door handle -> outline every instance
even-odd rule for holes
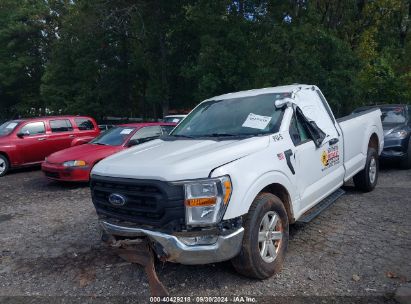
[[[74,135],[69,135],[70,138],[74,138],[76,136]]]
[[[339,142],[339,139],[338,138],[334,138],[330,140],[329,143],[330,146],[335,144]]]
[[[293,175],[295,175],[295,171],[291,162],[291,157],[293,154],[293,153],[291,149],[284,151],[284,156],[285,154],[287,164],[289,168]]]
[[[38,138],[38,141],[42,141],[46,140],[46,138]]]

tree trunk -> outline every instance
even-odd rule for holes
[[[162,113],[163,117],[167,115],[168,115],[169,109],[169,91],[167,75],[167,52],[165,42],[165,34],[166,33],[162,32],[159,37],[160,53],[161,58],[160,62],[161,62],[160,66],[161,70],[161,76],[162,98]]]

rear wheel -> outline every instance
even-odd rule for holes
[[[1,154],[0,155],[0,177],[5,175],[8,172],[9,168],[10,165],[8,160],[7,157]]]
[[[239,273],[245,276],[258,279],[265,279],[270,277],[281,270],[284,260],[288,244],[289,233],[288,222],[288,218],[283,204],[277,196],[269,193],[261,193],[254,201],[246,217],[244,226],[245,230],[242,247],[239,255],[232,260],[232,264]]]
[[[411,169],[411,137],[408,144],[407,156],[401,161],[401,164],[400,164],[403,169]]]
[[[356,174],[353,179],[355,187],[359,190],[364,192],[368,192],[372,191],[375,187],[378,181],[379,163],[377,151],[375,149],[370,147],[368,150],[366,163],[364,169]]]

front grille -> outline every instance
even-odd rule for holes
[[[59,175],[59,173],[55,172],[45,171],[45,175],[48,177],[53,178],[57,178],[61,177]]]
[[[145,180],[118,178],[105,177],[93,175],[91,179],[92,201],[100,218],[118,221],[122,221],[135,224],[142,227],[153,228],[159,228],[160,230],[175,231],[180,230],[185,221],[184,204],[184,191],[183,186],[170,184],[166,182],[155,180]],[[114,205],[109,202],[109,196],[114,193],[121,195],[126,198],[126,203],[122,206],[118,206]]]

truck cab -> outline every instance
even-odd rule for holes
[[[247,276],[262,279],[270,277],[281,269],[287,249],[289,225],[297,221],[318,204],[332,195],[352,176],[357,187],[365,191],[373,191],[378,179],[378,157],[383,146],[382,128],[379,109],[337,121],[321,91],[314,85],[291,85],[232,93],[214,97],[202,102],[167,136],[109,157],[95,166],[91,174],[92,199],[97,212],[105,241],[110,242],[148,238],[156,254],[164,260],[186,264],[206,264],[231,259],[238,272]]]

